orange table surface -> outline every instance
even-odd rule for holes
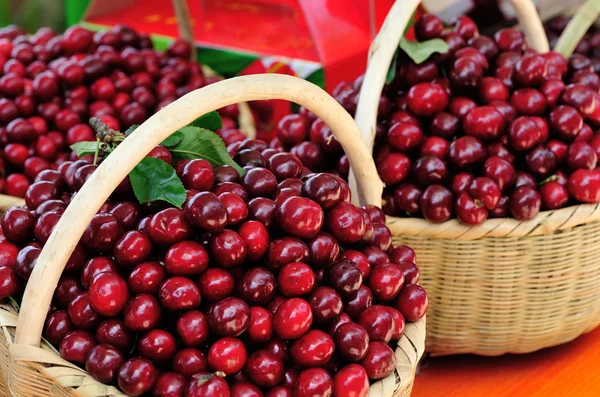
[[[456,356],[429,358],[424,361],[419,375],[417,376],[411,397],[596,397],[600,396],[600,328],[583,336],[568,344],[524,355],[506,355],[498,357]]]

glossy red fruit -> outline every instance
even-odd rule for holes
[[[159,302],[153,296],[146,294],[140,294],[132,298],[125,307],[123,315],[125,326],[129,329],[136,332],[147,331],[156,327],[160,321],[161,317],[161,311]]]
[[[278,336],[286,340],[299,338],[309,330],[313,319],[312,311],[309,303],[302,299],[298,298],[292,298],[283,302],[278,308],[273,317],[273,327]]]
[[[229,386],[225,380],[221,376],[205,372],[200,372],[193,375],[187,385],[185,395],[187,397],[228,397],[231,395]]]
[[[279,290],[284,296],[289,297],[301,296],[309,293],[313,288],[315,284],[315,275],[311,268],[305,264],[296,262],[285,265],[281,270],[278,276],[278,286]]]
[[[347,359],[356,362],[360,361],[366,355],[369,343],[369,336],[366,330],[361,325],[349,322],[338,326],[333,336],[336,349]]]
[[[201,299],[200,291],[196,284],[188,278],[176,276],[168,279],[159,287],[158,296],[162,306],[169,310],[176,311],[193,309],[200,305]]]
[[[509,208],[514,218],[520,220],[527,220],[531,219],[537,215],[541,207],[541,198],[537,190],[529,186],[521,186],[514,190],[510,197]]]
[[[309,297],[309,302],[312,312],[315,321],[321,324],[328,324],[335,320],[342,312],[343,308],[343,303],[339,294],[333,288],[322,286],[315,289]]]
[[[379,305],[373,305],[362,312],[359,317],[358,322],[366,331],[368,333],[370,341],[379,341],[387,343],[391,340],[395,327],[394,319],[387,307]]]
[[[369,390],[369,379],[366,370],[361,365],[355,364],[349,364],[334,375],[334,395],[337,397],[366,397]]]
[[[382,342],[371,342],[366,355],[359,364],[364,368],[368,375],[369,379],[375,380],[384,378],[394,371],[396,364],[396,358],[392,349],[386,344]]]
[[[167,274],[164,267],[157,262],[145,262],[136,266],[129,275],[128,280],[128,286],[132,293],[139,294],[155,294],[158,290],[160,286],[167,278]]]
[[[189,236],[190,230],[190,226],[184,212],[175,208],[168,208],[153,215],[145,230],[155,244],[162,245],[171,245],[184,240]]]
[[[49,315],[45,323],[43,333],[44,338],[52,344],[58,346],[63,338],[66,334],[73,330],[73,326],[69,318],[66,310],[59,310]]]
[[[404,283],[404,275],[401,268],[394,264],[388,264],[384,265],[380,265],[373,268],[369,277],[368,284],[375,298],[381,301],[388,301],[393,299],[401,289]]]
[[[301,197],[290,197],[277,207],[276,214],[276,219],[278,224],[284,231],[293,236],[303,238],[310,238],[317,234],[323,224],[323,211],[319,205],[313,201],[309,199]]]
[[[346,243],[351,244],[360,241],[363,237],[366,230],[366,227],[364,219],[360,209],[349,203],[342,202],[333,207],[326,215],[326,225],[328,229],[336,238],[341,243]]]
[[[109,317],[114,316],[122,311],[129,298],[127,283],[118,274],[110,272],[104,272],[95,277],[88,292],[89,303],[93,310],[103,316]]]
[[[428,300],[426,292],[421,286],[413,284],[408,284],[403,287],[396,299],[394,304],[396,309],[400,311],[407,321],[414,322],[418,320],[424,316],[428,306]]]
[[[89,351],[85,364],[86,371],[93,377],[100,382],[107,384],[114,383],[119,369],[125,361],[123,354],[116,348],[108,344],[98,344]]]
[[[323,366],[332,356],[335,348],[333,340],[327,333],[319,330],[311,330],[293,343],[290,352],[291,357],[296,364],[302,367],[314,367]]]
[[[193,348],[185,348],[178,351],[172,361],[172,369],[177,373],[182,375],[187,378],[189,378],[193,375],[200,372],[208,371],[208,365],[206,357],[200,350]]]
[[[261,343],[265,343],[270,340],[273,333],[273,321],[271,313],[266,309],[259,307],[252,307],[250,310],[250,324],[247,331],[248,332],[248,336],[252,342]]]
[[[600,173],[596,170],[592,170],[578,169],[569,176],[567,186],[570,195],[577,200],[586,203],[597,203],[600,199]]]
[[[209,349],[207,358],[209,367],[215,371],[220,371],[228,375],[232,375],[242,370],[246,364],[247,356],[246,348],[240,339],[231,337],[225,337],[215,342]]]
[[[540,193],[544,209],[551,210],[561,208],[565,206],[569,199],[569,194],[567,188],[559,183],[555,181],[550,181],[540,186]]]
[[[164,265],[165,269],[170,275],[183,276],[194,276],[199,275],[207,269],[209,261],[208,253],[202,245],[193,241],[186,240],[175,244],[170,247],[165,254]]]
[[[448,97],[446,93],[440,85],[432,83],[421,83],[413,86],[408,92],[407,101],[409,109],[416,115],[422,117],[430,117],[439,112],[445,109],[448,104]]]
[[[123,353],[129,353],[134,343],[134,338],[132,333],[125,328],[123,321],[116,319],[107,319],[101,323],[96,330],[96,341],[99,343],[103,343],[111,345],[119,349]]]
[[[260,388],[253,384],[248,382],[240,382],[242,383],[237,383],[231,386],[231,397],[262,397],[264,396]]]
[[[294,397],[308,397],[312,396],[327,397],[333,396],[333,380],[328,372],[321,368],[309,368],[300,373],[293,388],[292,393]]]
[[[133,396],[139,396],[151,390],[156,380],[158,373],[155,367],[150,361],[140,358],[131,358],[124,363],[119,370],[117,377],[119,388],[128,395]]]
[[[198,285],[201,291],[202,298],[210,302],[215,302],[230,296],[232,295],[235,287],[235,282],[232,276],[227,270],[219,268],[209,268],[201,275],[198,281]]]
[[[186,383],[185,379],[182,375],[172,372],[166,372],[159,375],[155,383],[152,392],[153,397],[183,397],[185,389]]]
[[[62,358],[77,364],[83,366],[90,351],[95,345],[96,343],[92,334],[86,331],[78,330],[74,330],[65,335],[60,343],[59,352]]]
[[[177,346],[175,337],[168,332],[163,330],[155,329],[141,336],[137,344],[138,352],[141,356],[150,360],[156,363],[167,362],[175,355]]]
[[[209,311],[208,316],[209,326],[214,333],[220,336],[239,336],[247,329],[250,323],[250,310],[247,304],[239,298],[230,297],[222,300],[213,305]]]
[[[285,369],[282,361],[269,351],[265,350],[259,350],[251,355],[248,359],[245,368],[246,373],[251,381],[258,386],[266,388],[275,386],[283,382]]]

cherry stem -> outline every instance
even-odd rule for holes
[[[557,175],[553,175],[545,179],[538,184],[538,186],[541,186],[549,182],[555,181],[559,178],[558,177]]]
[[[508,0],[514,9],[521,28],[523,29],[528,45],[539,53],[547,53],[550,49],[547,37],[540,17],[532,0]]]
[[[569,58],[573,53],[576,47],[587,31],[596,20],[600,14],[600,0],[587,0],[577,11],[571,19],[561,35],[554,49],[566,58]]]

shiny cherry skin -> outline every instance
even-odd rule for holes
[[[134,341],[133,335],[124,325],[123,321],[116,319],[108,319],[99,324],[95,336],[97,342],[111,345],[117,348],[123,353],[128,353],[133,345]]]
[[[166,252],[164,260],[164,268],[170,275],[179,276],[198,276],[208,268],[209,258],[206,249],[200,244],[193,241],[185,240],[171,246]]]
[[[373,297],[372,293],[368,287],[364,285],[361,285],[357,293],[350,299],[345,302],[344,310],[350,317],[357,320],[359,316],[364,310],[372,305]]]
[[[238,285],[238,295],[251,305],[264,305],[273,297],[276,292],[276,280],[274,275],[267,269],[260,267],[256,267],[246,271]]]
[[[285,237],[271,241],[266,254],[266,264],[268,268],[277,271],[287,264],[295,262],[307,263],[309,256],[309,251],[306,245],[302,240],[290,237]]]
[[[314,288],[315,282],[315,276],[313,270],[306,264],[296,262],[285,265],[281,270],[278,276],[278,287],[280,292],[287,297],[294,297],[306,295]]]
[[[226,337],[216,341],[209,349],[207,358],[209,367],[215,371],[220,371],[228,375],[232,375],[242,370],[243,369],[247,359],[247,351],[242,341],[237,338],[230,337]]]
[[[300,373],[292,391],[293,396],[298,397],[307,397],[312,396],[329,397],[333,396],[333,390],[334,386],[332,377],[325,369],[319,368],[309,368]]]
[[[402,314],[407,321],[413,322],[417,321],[424,316],[428,306],[428,298],[426,292],[421,286],[413,284],[409,284],[404,286],[398,295],[394,303],[395,308]]]
[[[390,301],[398,294],[404,283],[404,275],[401,268],[394,263],[376,266],[372,270],[368,281],[368,285],[372,292],[374,297],[375,298],[381,301]]]
[[[323,366],[332,357],[335,347],[333,339],[325,332],[318,330],[311,330],[294,342],[290,350],[290,354],[294,362],[301,367],[314,367]]]
[[[208,320],[211,331],[220,336],[227,336],[236,337],[242,334],[248,327],[250,323],[250,308],[244,301],[238,298],[228,297],[212,305],[208,313]]]
[[[148,224],[144,229],[155,244],[162,245],[171,245],[184,240],[190,235],[190,226],[184,212],[175,208],[168,208],[153,215]]]
[[[154,329],[141,336],[137,344],[138,352],[141,356],[150,360],[156,363],[167,362],[173,357],[176,351],[176,338],[168,332],[163,330]]]
[[[139,396],[151,390],[157,378],[158,372],[154,366],[150,361],[140,358],[131,358],[124,363],[119,370],[117,377],[119,388],[129,395],[132,396]]]
[[[313,320],[313,314],[309,303],[301,298],[292,298],[283,302],[277,309],[273,317],[273,327],[278,336],[287,340],[300,338],[303,335],[309,330]]]
[[[168,279],[159,287],[158,296],[162,306],[169,310],[176,311],[193,309],[199,306],[201,299],[200,290],[194,282],[187,278],[178,276],[175,276]]]
[[[567,186],[570,195],[578,201],[586,203],[597,203],[600,199],[600,172],[596,170],[592,170],[578,169],[569,176]]]
[[[269,351],[265,350],[258,350],[249,357],[245,367],[245,371],[252,383],[264,388],[273,387],[283,382],[285,369],[282,361]]]
[[[270,237],[266,226],[260,222],[251,220],[241,224],[238,229],[238,233],[244,242],[247,258],[254,261],[259,259],[265,255],[268,249]]]
[[[160,374],[157,379],[155,383],[151,394],[155,397],[183,397],[185,389],[186,383],[185,379],[182,375],[172,372],[166,372]]]
[[[70,361],[79,365],[84,365],[87,357],[90,351],[95,345],[96,343],[92,334],[86,331],[80,330],[74,330],[65,335],[60,343],[59,352],[62,358],[68,361]]]
[[[539,213],[541,206],[541,197],[537,190],[529,186],[520,186],[511,193],[509,207],[514,218],[520,220],[528,220],[533,218]]]
[[[229,386],[222,376],[205,372],[200,372],[193,375],[187,385],[185,395],[187,397],[226,397],[231,395]]]
[[[373,305],[362,312],[359,317],[358,322],[368,333],[370,341],[379,341],[387,343],[391,340],[395,327],[394,319],[387,307],[379,305]]]
[[[559,183],[555,181],[550,181],[540,186],[539,190],[542,201],[542,205],[545,209],[550,210],[557,209],[561,208],[565,206],[569,199],[569,194],[567,188]]]
[[[173,359],[172,366],[173,371],[184,376],[185,378],[189,378],[193,375],[199,372],[208,371],[208,363],[204,353],[195,348],[185,348],[178,351]]]
[[[195,310],[190,310],[190,311],[183,313],[178,319],[176,323],[176,330],[179,337],[186,346],[193,347],[205,344],[208,340],[210,336],[210,331],[207,316],[202,312]]]
[[[158,290],[160,286],[167,278],[167,273],[164,266],[161,265],[157,262],[145,262],[136,266],[130,273],[127,281],[129,289],[135,294],[155,294]]]
[[[73,326],[69,318],[66,310],[59,310],[49,315],[45,323],[43,333],[44,338],[52,344],[56,346],[59,345],[63,337],[68,333],[73,330]]]
[[[445,222],[447,220],[452,216],[453,198],[452,194],[446,187],[439,185],[430,185],[423,193],[420,200],[420,206],[424,217],[430,221],[437,223]]]
[[[95,327],[99,322],[99,315],[91,308],[89,297],[87,293],[82,293],[74,298],[68,305],[68,313],[71,321],[76,328],[85,329],[90,329]]]
[[[369,390],[369,379],[366,370],[361,366],[357,364],[349,364],[336,373],[334,377],[334,395],[341,397],[366,397]]]
[[[231,386],[231,397],[262,397],[264,396],[260,388],[253,384],[248,382],[242,382],[240,383],[236,383]]]
[[[202,298],[210,302],[217,302],[232,295],[235,287],[235,282],[232,276],[227,270],[219,268],[209,268],[201,275],[198,281],[198,285],[200,289]]]
[[[310,305],[314,319],[318,324],[328,324],[335,320],[342,312],[343,308],[343,303],[341,297],[335,289],[324,286],[316,288],[311,294],[308,301]]]
[[[104,272],[95,277],[88,292],[89,303],[93,310],[99,314],[106,317],[111,317],[116,315],[122,311],[129,298],[128,290],[126,281],[117,274],[110,272]]]
[[[123,315],[125,325],[129,330],[137,332],[148,331],[156,327],[161,319],[161,310],[159,302],[152,295],[144,294],[140,294],[132,298],[125,307]]]
[[[393,372],[396,366],[396,358],[392,349],[386,344],[382,342],[371,342],[369,345],[366,356],[358,363],[364,368],[368,375],[369,379],[375,380],[384,378]]]
[[[359,324],[353,323],[346,323],[340,325],[335,332],[333,336],[336,348],[345,358],[354,362],[358,362],[366,355],[370,339],[368,334],[364,327]]]
[[[93,377],[100,382],[107,384],[112,384],[116,379],[118,370],[124,363],[125,359],[122,353],[116,348],[108,344],[98,344],[89,351],[85,364],[86,371]]]
[[[326,277],[329,283],[344,299],[352,296],[357,292],[363,282],[362,275],[360,271],[354,262],[346,260],[342,260],[327,269]]]
[[[310,238],[317,234],[323,224],[324,216],[323,211],[319,205],[310,199],[301,197],[290,197],[277,207],[275,216],[278,224],[285,232],[293,236],[301,238]]]

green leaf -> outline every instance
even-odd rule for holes
[[[137,199],[141,204],[152,202],[159,200],[165,201],[179,208],[182,206],[186,199],[186,191],[181,181],[177,176],[174,168],[160,159],[145,157],[129,174],[131,184]]]
[[[245,171],[237,164],[233,160],[228,153],[225,145],[221,138],[213,132],[206,129],[191,126],[187,126],[180,129],[182,137],[178,144],[169,148],[175,162],[185,159],[203,159],[207,161],[214,167],[222,165],[229,165],[235,168],[241,176]]]
[[[133,125],[129,127],[124,133],[125,135],[129,135],[130,134],[134,131],[140,126],[138,125]]]
[[[422,42],[410,41],[404,38],[400,42],[400,47],[416,64],[420,64],[429,58],[434,53],[446,53],[449,48],[447,43],[441,39],[434,39]]]
[[[183,133],[182,132],[178,130],[170,136],[160,143],[160,145],[164,147],[169,148],[173,147],[180,143],[183,137]]]
[[[70,146],[71,150],[76,153],[78,157],[80,157],[89,154],[95,154],[99,146],[98,141],[84,141],[75,143]]]
[[[215,110],[202,116],[193,121],[190,125],[195,127],[202,128],[212,131],[215,131],[222,128],[222,121],[220,116]]]
[[[397,64],[398,52],[397,50],[393,57],[386,77],[386,83],[389,84],[394,80],[396,75],[397,69]]]

